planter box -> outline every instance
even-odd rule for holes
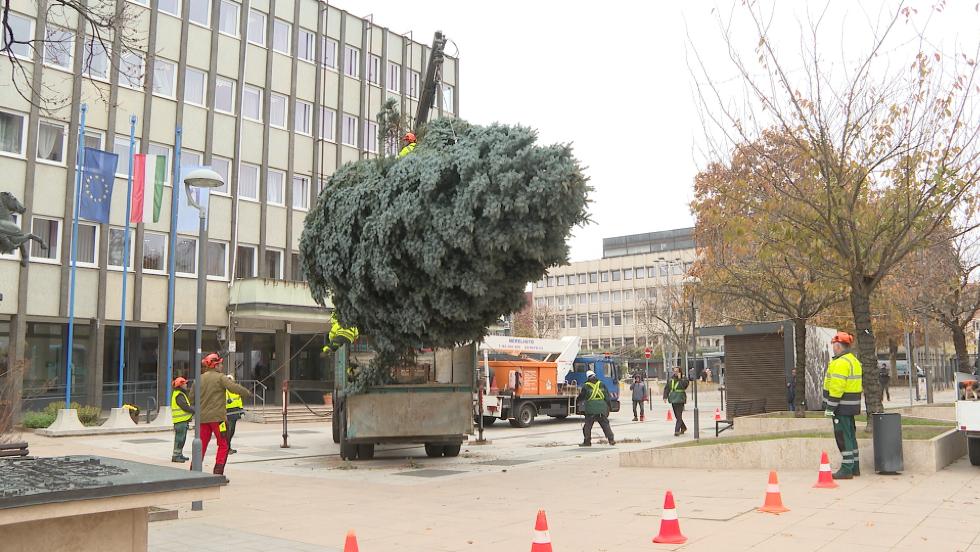
[[[770,414],[761,414],[735,418],[734,435],[739,436],[795,432],[821,432],[832,431],[832,421],[827,417],[814,418],[774,417]],[[921,418],[940,421],[955,421],[955,409],[951,407],[916,407],[889,410],[888,412],[899,412],[903,417],[916,418]],[[859,434],[863,430],[864,422],[857,422]]]
[[[887,412],[899,412],[904,416],[937,420],[950,421],[956,421],[955,405],[949,404],[941,404],[943,405],[921,406],[916,406],[888,409]]]
[[[713,469],[817,469],[822,450],[829,452],[834,466],[840,462],[836,444],[833,438],[804,438],[788,436],[780,439],[683,447],[665,447],[620,453],[620,466],[662,468],[667,467]],[[965,436],[954,428],[928,440],[903,440],[904,472],[923,473],[937,472],[966,454],[967,445]],[[859,446],[862,470],[869,474],[874,473],[874,461],[871,439],[859,439]]]

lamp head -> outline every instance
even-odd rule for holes
[[[184,177],[184,182],[187,186],[199,188],[217,188],[222,187],[224,183],[220,174],[210,168],[202,167],[192,171]]]

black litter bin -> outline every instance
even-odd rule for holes
[[[902,445],[901,415],[897,413],[876,413],[871,415],[875,471],[881,474],[895,474],[904,470],[904,463]]]

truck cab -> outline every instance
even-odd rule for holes
[[[622,376],[619,364],[615,359],[601,355],[587,355],[575,357],[573,368],[565,377],[566,384],[571,384],[581,388],[587,380],[587,372],[590,370],[594,371],[598,379],[605,384],[611,395],[613,406],[613,411],[619,411],[619,382]]]

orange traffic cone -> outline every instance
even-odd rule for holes
[[[722,419],[721,415],[720,408],[716,408],[714,412],[714,421],[721,421]]]
[[[667,410],[666,420],[667,422],[671,422],[675,421],[672,414],[672,410],[670,409]]]
[[[653,538],[653,543],[674,544],[684,544],[688,538],[681,534],[674,499],[672,492],[668,490],[666,493],[659,534]]]
[[[757,511],[777,514],[790,511],[789,509],[783,506],[776,471],[771,471],[769,477],[766,496],[764,505]]]
[[[354,530],[351,530],[347,533],[344,547],[343,552],[359,552],[356,536]]]
[[[537,515],[531,548],[531,552],[553,552],[545,511],[539,509]]]
[[[831,468],[829,462],[828,454],[823,450],[821,457],[817,483],[812,488],[836,488],[840,486],[833,480]]]

